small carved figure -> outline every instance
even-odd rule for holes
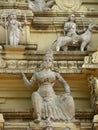
[[[83,51],[84,51],[85,47],[90,43],[92,34],[92,30],[96,27],[98,26],[95,24],[89,24],[87,31],[85,28],[83,31],[81,31],[77,30],[76,24],[75,21],[75,15],[71,14],[69,17],[68,22],[67,21],[64,25],[64,30],[65,36],[62,36],[58,37],[56,45],[56,51],[60,51],[61,48],[62,50],[66,51],[68,50],[68,46],[71,45],[75,45],[73,44],[80,45],[80,50]]]
[[[9,29],[9,36],[8,34],[10,44],[11,46],[15,46],[18,45],[20,38],[20,30],[23,34],[24,32],[20,22],[17,20],[17,18],[15,10],[11,10],[11,12],[8,18],[8,21],[3,21],[2,18],[3,20],[3,16],[2,14],[1,23],[3,26],[4,27]]]
[[[29,8],[33,11],[38,11],[49,10],[52,6],[54,4],[54,0],[51,0],[46,2],[43,0],[28,0],[28,4]]]
[[[68,21],[64,23],[64,35],[66,36],[61,36],[57,39],[56,50],[56,51],[60,51],[60,48],[62,48],[62,50],[66,51],[68,49],[68,45],[73,44],[77,44],[79,41],[79,35],[75,32],[77,31],[78,33],[76,22],[75,23],[76,18],[74,14],[71,14],[70,16],[69,14]]]
[[[36,71],[32,76],[30,80],[29,81],[24,73],[22,73],[23,79],[26,85],[31,85],[35,82],[37,83],[39,87],[37,91],[32,93],[32,97],[31,98],[32,102],[32,106],[36,115],[36,120],[34,121],[41,121],[42,119],[47,120],[52,120],[56,121],[57,120],[69,121],[74,120],[75,113],[75,109],[73,97],[70,94],[70,88],[68,84],[59,73],[53,70],[53,54],[51,50],[49,50],[44,57],[43,61],[40,67],[40,70]],[[58,80],[63,85],[65,89],[65,93],[61,96],[55,94],[55,92],[53,88],[55,84],[56,80]]]

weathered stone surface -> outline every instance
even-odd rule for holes
[[[56,130],[63,130],[67,127],[71,129],[72,130],[80,130],[80,122],[78,121],[75,121],[71,122],[56,122],[52,123],[52,128]],[[30,123],[30,128],[33,130],[37,129],[41,130],[45,128],[46,126],[45,122],[42,122],[37,125],[35,124],[37,123],[31,122]]]

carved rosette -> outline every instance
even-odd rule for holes
[[[28,65],[26,60],[21,60],[23,61],[18,61],[17,63],[17,67],[20,69],[27,69]]]
[[[15,60],[8,60],[7,62],[6,60],[7,66],[7,68],[12,69],[16,69],[17,67],[17,61]]]
[[[28,64],[28,68],[31,69],[35,69],[38,65],[38,61],[29,61]]]

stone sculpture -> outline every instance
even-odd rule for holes
[[[82,12],[87,11],[87,8],[86,7],[82,5],[82,0],[77,0],[77,2],[74,0],[55,0],[55,5],[52,7],[53,11],[61,11],[65,12],[63,11],[70,12]]]
[[[95,29],[96,31],[95,27],[96,29],[98,26],[97,24],[90,23],[87,30],[85,30],[87,31],[80,35],[79,36],[81,46],[80,44],[80,50],[83,51],[84,51],[85,47],[91,42],[92,34],[93,30]]]
[[[76,15],[71,14],[69,17],[68,22],[65,23],[64,28],[65,36],[62,36],[58,37],[56,45],[56,51],[60,51],[61,48],[62,50],[66,51],[68,50],[68,46],[71,45],[76,45],[74,44],[79,45],[80,45],[80,50],[83,51],[84,51],[85,47],[90,43],[92,34],[92,30],[96,27],[98,26],[95,24],[89,24],[88,28],[87,30],[83,30],[84,33],[81,32],[83,31],[79,32],[80,31],[76,29],[75,16]],[[81,33],[83,34],[78,34]]]
[[[71,14],[70,16],[69,14],[68,21],[64,23],[64,35],[66,36],[62,36],[58,37],[56,47],[56,51],[59,51],[62,46],[62,48],[65,52],[68,48],[67,44],[68,46],[70,43],[75,44],[77,44],[79,41],[79,37],[77,33],[75,32],[77,31],[76,18],[74,14]]]
[[[53,70],[54,69],[53,64],[53,54],[51,50],[48,50],[44,57],[44,58],[39,70],[35,72],[32,76],[30,80],[29,81],[24,73],[22,73],[23,79],[26,85],[31,85],[35,82],[37,83],[39,87],[37,91],[32,93],[31,99],[32,103],[32,106],[36,115],[36,122],[40,122],[42,119],[50,121],[49,120],[57,121],[56,120],[70,121],[74,120],[75,113],[75,109],[73,97],[70,94],[70,88],[66,81],[63,78],[59,73]],[[64,94],[60,96],[61,95],[56,95],[56,94],[53,88],[55,84],[56,80],[58,80],[64,86],[65,92]]]
[[[31,1],[33,0],[28,0],[28,4],[29,8],[33,11],[38,11],[49,10],[52,6],[54,3],[54,1],[52,0],[46,2],[43,0],[35,0]]]
[[[4,20],[3,22],[3,17],[4,17],[6,16],[2,15],[1,19],[1,23],[3,26],[4,27],[9,30],[9,33],[8,38],[10,39],[8,39],[10,43],[11,46],[17,46],[19,42],[20,38],[20,32],[24,33],[23,29],[20,22],[17,20],[17,18],[15,10],[11,10],[11,11],[8,17],[8,21],[7,22],[5,17],[5,22]]]

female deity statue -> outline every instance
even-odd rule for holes
[[[30,80],[29,81],[24,73],[22,73],[23,79],[26,85],[31,85],[35,82],[37,83],[39,88],[38,89],[37,91],[32,93],[31,99],[32,103],[32,106],[36,115],[36,119],[35,121],[39,122],[43,119],[45,120],[49,120],[49,119],[54,121],[58,120],[69,121],[73,120],[75,115],[75,109],[73,97],[70,94],[70,88],[68,84],[59,73],[54,71],[53,68],[53,54],[51,50],[49,50],[45,55],[42,63],[40,67],[40,70],[36,71],[32,76]],[[56,80],[58,80],[63,86],[65,90],[65,92],[64,94],[60,96],[61,95],[56,95],[56,94],[53,88],[55,84]]]
[[[12,10],[8,18],[8,21],[4,21],[2,20],[3,16],[2,14],[1,23],[3,26],[3,27],[8,28],[9,32],[9,36],[8,34],[10,44],[11,46],[15,46],[18,45],[20,38],[20,30],[23,34],[24,32],[20,22],[17,20],[16,13],[14,10]]]
[[[79,34],[78,36],[76,32],[80,33],[79,32],[79,30],[77,30],[76,18],[74,14],[71,14],[70,16],[69,14],[68,21],[64,23],[64,35],[67,37],[73,38],[72,39],[73,44],[76,44],[79,40]]]

